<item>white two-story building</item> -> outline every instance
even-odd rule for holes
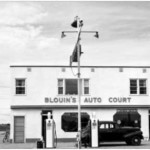
[[[51,112],[56,125],[57,141],[64,141],[75,140],[77,132],[78,97],[77,67],[63,66],[34,66],[12,65],[11,67],[11,96],[11,133],[10,137],[13,142],[33,142],[43,138],[45,138],[45,130],[44,121],[47,117],[47,113]],[[99,120],[105,120],[116,121],[121,126],[131,126],[140,127],[143,132],[144,139],[149,139],[150,135],[150,88],[150,66],[81,66],[81,78],[80,82],[81,92],[81,97],[82,127],[86,126],[88,121],[94,112]]]

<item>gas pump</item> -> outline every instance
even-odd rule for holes
[[[45,147],[48,148],[56,148],[57,144],[56,128],[56,126],[55,122],[52,118],[52,114],[49,112],[48,111],[46,122],[46,136]]]
[[[98,147],[99,146],[98,135],[98,119],[97,121],[95,112],[93,112],[91,120],[91,146],[94,147]]]

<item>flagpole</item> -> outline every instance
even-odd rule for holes
[[[96,33],[95,37],[98,38],[99,38],[98,31],[81,31],[83,24],[83,20],[79,20],[81,19],[77,16],[76,16],[74,21],[71,25],[72,27],[77,28],[77,31],[63,31],[61,36],[62,38],[66,36],[64,33],[66,32],[67,33],[78,33],[77,37],[77,41],[75,45],[75,47],[71,56],[70,57],[70,65],[71,67],[73,62],[78,62],[78,67],[77,65],[78,71],[77,75],[78,85],[78,131],[77,136],[78,144],[78,148],[79,150],[82,146],[81,135],[82,132],[81,131],[81,124],[82,126],[81,121],[81,90],[80,79],[81,75],[80,70],[80,56],[82,53],[80,50],[81,47],[80,43],[80,39],[81,41],[80,35],[82,32],[85,33]],[[77,56],[77,60],[76,58]]]
[[[80,90],[81,92],[80,87],[80,74],[81,76],[80,69],[80,39],[81,41],[80,36],[81,28],[80,24],[80,20],[78,17],[77,21],[78,31],[78,35],[77,50],[77,54],[78,58],[77,56],[78,60],[78,133],[79,137],[78,144],[78,149],[82,148],[81,147],[81,95]]]

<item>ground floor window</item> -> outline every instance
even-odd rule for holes
[[[78,114],[77,112],[73,113],[67,112],[69,113],[64,113],[61,118],[61,128],[66,132],[77,132],[78,130]],[[81,113],[81,128],[85,128],[87,125],[90,118],[90,116],[86,113]]]
[[[141,127],[141,116],[137,111],[136,109],[118,109],[116,113],[115,113],[113,117],[114,121],[118,122],[116,123],[123,127],[124,126],[140,127]]]

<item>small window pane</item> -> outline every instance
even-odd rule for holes
[[[84,94],[89,94],[89,89],[90,88],[86,87],[84,89]]]
[[[109,125],[107,123],[105,126],[106,129],[109,129]]]
[[[21,87],[17,87],[16,90],[16,94],[25,94],[25,88]]]
[[[140,87],[140,94],[146,94],[146,87]]]
[[[59,87],[63,87],[63,80],[61,79],[58,80],[58,85]]]
[[[135,87],[131,87],[130,89],[130,93],[133,94],[137,94],[137,88]]]
[[[90,80],[86,79],[84,81],[84,87],[89,87],[89,81]]]
[[[58,94],[63,94],[63,87],[59,87],[58,90]]]
[[[146,80],[139,80],[140,87],[141,86],[147,87],[146,86]]]
[[[100,129],[105,129],[105,125],[103,124],[101,124],[100,127]]]
[[[130,86],[137,86],[137,80],[130,80]]]
[[[66,79],[66,83],[65,81],[66,85],[65,88],[66,86],[66,91],[65,89],[66,93],[67,94],[72,95],[70,94],[75,95],[73,94],[77,95],[78,93],[78,84],[77,79]]]
[[[114,129],[114,124],[110,124],[110,128],[113,129]]]
[[[17,79],[16,82],[16,86],[25,86],[25,80],[19,79]]]

